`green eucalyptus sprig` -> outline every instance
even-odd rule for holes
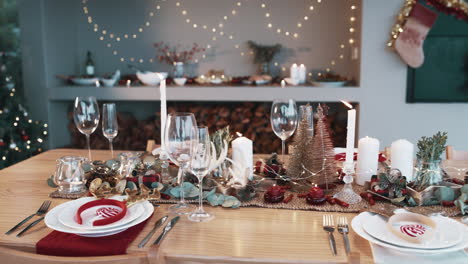
[[[440,131],[431,137],[424,136],[418,141],[417,145],[419,150],[416,156],[418,160],[425,161],[430,162],[428,161],[440,160],[441,155],[445,150],[447,139],[447,132],[440,132]]]

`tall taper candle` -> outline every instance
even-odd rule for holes
[[[413,165],[414,145],[410,142],[404,139],[399,140],[395,141],[391,144],[391,168],[395,168],[400,170],[403,176],[405,176],[408,182],[412,181],[413,173]]]
[[[354,163],[354,159],[355,131],[356,113],[356,109],[351,109],[349,110],[348,110],[347,131],[346,152],[346,158],[345,162],[348,163]]]
[[[161,124],[161,132],[160,137],[161,135],[161,148],[165,149],[164,148],[164,139],[165,127],[167,116],[166,96],[166,80],[160,75],[162,79],[160,83],[160,108],[161,118],[160,116]]]
[[[367,137],[360,139],[358,145],[358,154],[356,174],[356,183],[360,185],[364,185],[366,181],[370,181],[371,177],[377,173],[378,164],[379,148],[380,143],[378,139]]]

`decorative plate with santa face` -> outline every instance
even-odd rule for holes
[[[365,232],[375,238],[387,243],[402,247],[422,249],[437,249],[450,247],[459,243],[463,240],[465,229],[462,224],[454,224],[454,220],[444,217],[438,216],[429,218],[436,224],[434,225],[417,221],[412,221],[404,220],[391,222],[389,227],[388,219],[382,216],[374,215],[366,218],[362,225]]]

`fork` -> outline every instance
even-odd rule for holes
[[[346,217],[339,217],[337,223],[337,229],[339,233],[343,235],[343,238],[345,246],[346,254],[349,255],[350,251],[350,245],[348,237],[349,229],[347,219]]]
[[[335,240],[333,234],[333,233],[335,230],[334,224],[334,220],[332,215],[323,215],[323,228],[327,233],[328,231],[330,246],[332,250],[333,255],[336,256],[337,254],[337,252]]]
[[[5,234],[9,235],[10,234],[33,217],[33,216],[38,215],[36,216],[41,216],[47,212],[49,207],[50,207],[51,201],[49,200],[45,200],[47,201],[44,201],[38,210],[33,214],[27,217],[5,233]]]

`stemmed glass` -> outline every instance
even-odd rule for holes
[[[274,132],[282,141],[282,160],[284,163],[285,147],[285,140],[294,134],[297,127],[298,119],[298,114],[296,104],[293,99],[278,99],[273,102],[271,110],[271,116],[270,116],[272,128]]]
[[[198,134],[198,144],[194,146],[194,150],[193,155],[191,160],[190,169],[193,174],[198,178],[199,184],[199,207],[188,216],[189,220],[197,222],[208,221],[212,220],[215,216],[203,210],[203,190],[202,185],[203,179],[207,174],[210,166],[211,158],[211,143],[209,135],[208,127],[197,127]]]
[[[184,191],[183,184],[185,172],[189,169],[194,149],[198,142],[196,121],[194,115],[191,113],[176,113],[172,114],[169,114],[166,123],[164,137],[165,135],[164,145],[166,151],[171,161],[180,167],[177,178],[177,181],[180,187],[180,200],[178,204],[169,207],[169,211],[180,214],[188,214],[191,206],[186,203],[184,197]]]
[[[103,110],[102,131],[104,136],[109,140],[109,144],[111,152],[111,157],[114,158],[113,144],[112,143],[113,139],[117,136],[118,132],[118,125],[117,118],[116,105],[113,103],[106,103],[108,104],[103,104]]]
[[[77,128],[80,132],[86,136],[87,148],[88,148],[89,160],[92,161],[90,146],[90,135],[95,131],[98,126],[100,118],[99,106],[95,97],[92,96],[88,97],[76,97],[74,105],[74,122]]]

